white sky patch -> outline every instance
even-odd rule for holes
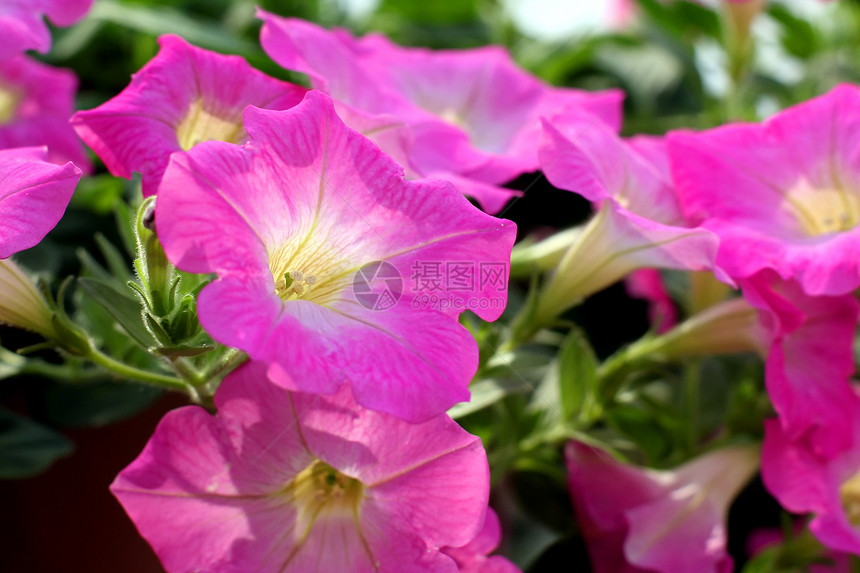
[[[377,8],[381,0],[334,0],[339,8],[345,12],[350,20],[359,21],[371,15]]]
[[[811,21],[819,20],[826,15],[829,11],[833,9],[834,2],[824,2],[820,0],[771,0],[775,3],[781,4],[787,7],[796,15]]]
[[[515,26],[524,34],[539,40],[551,42],[578,35],[604,32],[612,28],[616,0],[501,0]]]
[[[766,15],[761,15],[753,25],[753,33],[756,39],[756,61],[757,67],[770,76],[785,84],[794,84],[801,80],[804,74],[804,64],[786,52],[781,45],[779,37],[780,32],[778,23]]]
[[[694,49],[694,56],[696,67],[700,71],[703,87],[706,92],[717,97],[723,97],[728,93],[731,81],[727,71],[728,58],[722,46],[715,40],[711,38],[704,38],[696,42]]]

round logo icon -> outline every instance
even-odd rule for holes
[[[362,266],[355,274],[353,280],[353,291],[356,301],[366,308],[373,310],[387,310],[396,304],[402,295],[403,287],[403,281],[400,273],[395,266],[385,261],[375,261]]]

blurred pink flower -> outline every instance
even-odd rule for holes
[[[731,282],[714,264],[718,241],[716,236],[708,230],[688,226],[677,203],[674,189],[659,160],[659,147],[642,142],[632,145],[619,138],[609,127],[588,114],[569,112],[544,122],[544,135],[540,149],[541,166],[547,178],[554,186],[580,194],[597,205],[597,214],[578,235],[572,235],[572,242],[551,275],[536,309],[537,322],[544,323],[583,298],[623,278],[638,268],[664,268],[686,270],[713,270],[721,280]]]
[[[716,262],[735,278],[748,277],[763,269],[773,269],[784,279],[794,278],[809,295],[836,295],[848,293],[860,287],[860,259],[856,255],[860,245],[860,90],[853,85],[840,85],[830,92],[777,114],[761,124],[733,124],[698,133],[678,132],[668,134],[670,162],[684,212],[692,221],[716,233],[721,239]]]
[[[259,15],[264,21],[261,37],[263,48],[280,65],[309,75],[312,87],[324,91],[343,104],[368,114],[381,115],[403,123],[408,128],[409,140],[405,167],[415,176],[449,178],[464,193],[474,197],[490,212],[498,212],[516,192],[498,187],[520,174],[538,170],[537,146],[540,130],[540,118],[569,108],[590,111],[617,131],[621,120],[621,93],[617,91],[590,93],[574,89],[550,87],[517,67],[505,50],[495,46],[466,50],[435,51],[397,46],[379,34],[356,38],[344,29],[326,30],[306,21],[282,18],[260,10]]]
[[[74,114],[72,122],[79,135],[101,158],[114,175],[130,179],[135,171],[142,174],[142,190],[145,197],[155,194],[171,154],[176,151],[187,150],[201,141],[216,140],[242,143],[246,137],[242,124],[242,112],[247,105],[270,109],[286,109],[300,103],[307,89],[269,77],[253,68],[239,56],[226,56],[191,46],[178,36],[166,35],[159,38],[160,52],[133,77],[129,86],[118,95],[99,107]]]
[[[676,573],[680,572],[725,573],[732,571],[732,560],[726,551],[726,519],[730,503],[758,469],[758,448],[753,446],[731,446],[707,453],[671,471],[658,471],[617,462],[609,453],[583,443],[570,442],[566,448],[570,492],[595,573]]]
[[[73,111],[75,94],[77,89],[77,78],[70,70],[53,68],[26,56],[19,56],[0,62],[0,148],[48,146],[48,160],[61,165],[72,160],[83,172],[88,172],[91,167],[80,141],[69,124],[69,119]]]
[[[795,281],[783,281],[772,271],[764,271],[741,282],[745,299],[759,310],[759,321],[763,328],[764,346],[767,350],[765,377],[768,393],[779,418],[779,422],[789,439],[796,440],[809,433],[809,444],[819,453],[829,455],[848,446],[851,440],[850,419],[857,414],[853,404],[854,392],[850,383],[854,370],[853,344],[860,308],[853,294],[838,296],[807,296]]]
[[[194,405],[169,411],[138,458],[119,474],[110,488],[169,572],[246,573],[252,571],[351,573],[426,571],[456,573],[458,565],[439,548],[464,544],[476,536],[483,522],[489,494],[489,468],[480,439],[469,434],[444,414],[414,425],[391,416],[363,409],[355,403],[346,385],[335,395],[326,397],[290,392],[267,382],[263,366],[251,362],[228,376],[216,394],[217,417]]]
[[[50,50],[51,44],[50,32],[43,19],[46,15],[54,25],[63,27],[72,25],[84,16],[91,7],[93,0],[4,0],[0,5],[0,60],[4,60],[30,50],[46,53]]]
[[[765,486],[787,511],[799,514],[814,514],[808,528],[822,544],[832,550],[860,555],[860,401],[854,396],[845,404],[834,404],[835,409],[851,408],[850,427],[834,425],[828,435],[841,443],[845,441],[839,434],[845,431],[849,445],[834,453],[822,455],[819,447],[810,443],[807,435],[794,440],[777,419],[766,421],[762,458],[762,475]]]
[[[516,234],[515,224],[482,213],[445,181],[404,181],[401,168],[367,139],[342,124],[329,97],[312,90],[298,106],[280,112],[247,107],[244,122],[249,138],[244,146],[209,141],[172,157],[158,194],[156,225],[167,256],[178,268],[195,273],[217,273],[218,279],[202,291],[197,302],[201,324],[219,342],[245,350],[252,358],[268,363],[271,380],[291,390],[332,393],[348,379],[359,404],[416,421],[426,419],[469,397],[468,385],[477,368],[478,350],[474,338],[456,319],[467,308],[486,320],[496,320],[505,308],[510,250]]]
[[[47,162],[47,151],[43,148],[18,148],[0,150],[0,259],[5,259],[17,252],[34,246],[40,242],[48,232],[54,228],[63,215],[81,175],[81,171],[71,163],[60,166]]]

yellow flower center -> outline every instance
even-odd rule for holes
[[[6,123],[13,119],[21,98],[19,94],[12,90],[0,87],[0,123]]]
[[[860,470],[841,485],[839,491],[842,504],[848,519],[853,525],[860,526]]]
[[[198,99],[190,105],[183,120],[177,127],[176,131],[178,141],[183,150],[188,150],[195,145],[204,141],[213,140],[225,141],[233,143],[239,143],[245,134],[240,117],[226,118],[215,114],[204,108],[202,100]]]
[[[344,253],[337,249],[332,249],[321,242],[308,237],[303,241],[294,239],[288,240],[279,247],[269,252],[269,266],[274,280],[274,292],[283,300],[306,300],[322,305],[333,302],[348,285],[356,269],[348,266],[344,261]]]
[[[282,279],[276,281],[275,286],[276,293],[284,300],[294,300],[299,299],[306,295],[309,295],[310,287],[317,281],[314,275],[305,275],[300,271],[293,270],[286,273]]]
[[[316,460],[296,475],[287,485],[284,491],[297,509],[297,521],[296,534],[302,537],[306,536],[315,521],[320,518],[340,518],[355,519],[364,496],[364,486],[359,480],[345,475],[321,460]]]
[[[804,183],[788,192],[787,200],[790,210],[797,219],[805,233],[811,236],[817,236],[847,231],[857,226],[860,221],[860,197],[856,194],[839,187],[823,189],[815,189]]]
[[[438,114],[441,119],[454,126],[462,129],[468,133],[469,127],[462,114],[459,110],[452,108],[446,108]]]

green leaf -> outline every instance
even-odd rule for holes
[[[636,444],[641,450],[650,464],[657,460],[665,458],[672,449],[673,439],[672,434],[664,429],[654,417],[652,413],[644,410],[633,404],[618,404],[607,413],[607,421],[609,425],[617,429]]]
[[[722,36],[722,28],[719,16],[715,11],[707,7],[699,5],[693,2],[672,2],[666,3],[655,0],[638,0],[637,4],[655,27],[661,29],[675,39],[686,44],[690,44],[695,35],[703,34],[719,40]]]
[[[479,14],[476,0],[459,0],[455,2],[438,1],[434,2],[416,2],[409,0],[383,0],[377,10],[382,14],[394,14],[411,22],[422,25],[435,24],[452,24],[477,21]]]
[[[159,347],[154,350],[160,355],[172,358],[197,356],[216,349],[214,345],[193,346],[187,345],[177,345],[179,346]]]
[[[113,382],[102,382],[93,384],[79,385],[57,384],[50,387],[45,394],[45,403],[46,413],[52,422],[63,426],[78,427],[93,427],[102,426],[125,419],[136,414],[153,403],[163,394],[161,390],[135,384],[124,384]]]
[[[117,2],[113,0],[101,0],[92,7],[88,19],[114,23],[132,30],[153,36],[171,33],[179,35],[194,45],[222,52],[244,55],[254,54],[260,51],[256,44],[237,38],[219,26],[217,22],[204,22],[198,21],[179,11],[170,7],[142,6]]]
[[[503,379],[486,379],[480,380],[470,385],[471,397],[470,401],[458,404],[451,408],[448,412],[449,416],[455,419],[477,411],[491,405],[510,394],[528,392],[533,386],[527,381],[518,377]]]
[[[107,263],[107,268],[117,280],[123,283],[134,278],[130,270],[130,261],[123,255],[121,251],[100,233],[95,235],[95,239]]]
[[[139,344],[144,347],[148,347],[153,343],[153,339],[143,324],[141,316],[141,309],[139,301],[107,283],[94,278],[85,278],[77,279],[83,291],[102,306],[121,327]]]
[[[507,552],[511,559],[524,571],[539,558],[544,551],[560,539],[560,534],[530,517],[523,515],[517,521],[517,527],[512,531]]]
[[[123,181],[111,175],[104,174],[82,178],[76,188],[72,200],[73,205],[87,209],[101,215],[112,212],[123,198],[125,185]]]
[[[596,393],[598,360],[589,342],[581,330],[574,328],[570,332],[560,349],[558,365],[560,396],[564,418],[571,421],[575,420],[588,421],[593,418],[598,402]]]
[[[129,269],[129,263],[120,251],[106,238],[99,232],[95,236],[95,240],[102,253],[107,265],[107,270],[86,250],[82,248],[77,249],[76,253],[82,268],[82,276],[91,276],[121,291],[127,282],[134,278]]]
[[[148,311],[144,315],[145,324],[147,329],[157,341],[159,345],[170,347],[174,345],[174,341],[171,339],[170,335],[164,327],[167,321],[160,321],[154,317]]]
[[[794,14],[788,7],[777,4],[773,4],[768,7],[768,14],[781,24],[780,38],[783,48],[790,54],[803,60],[812,57],[821,47],[813,25],[805,19]]]
[[[105,270],[87,250],[79,248],[76,252],[82,268],[81,275],[95,277],[106,283],[114,283],[123,284],[116,281],[115,277]]]
[[[52,430],[35,422],[4,409],[0,409],[0,479],[18,479],[32,476],[45,471],[56,459],[70,454],[74,448],[73,444],[63,436]]]
[[[741,573],[778,573],[782,569],[778,567],[780,552],[779,548],[764,550],[758,554],[745,565]]]

